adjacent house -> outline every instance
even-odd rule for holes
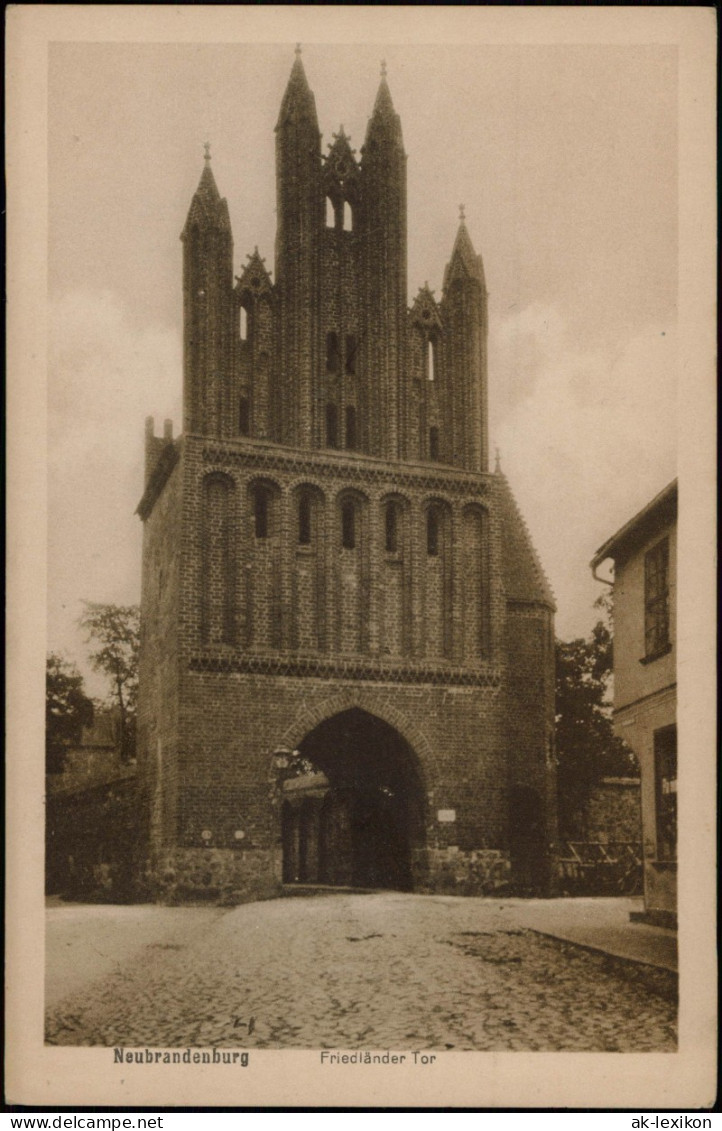
[[[635,751],[641,767],[645,918],[661,925],[676,926],[677,821],[676,620],[677,483],[676,479],[600,547],[590,564],[595,577],[600,566],[610,559],[614,565],[614,709],[615,729]]]

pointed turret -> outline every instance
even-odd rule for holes
[[[476,253],[465,222],[463,205],[460,211],[460,222],[450,260],[445,269],[443,286],[445,290],[457,273],[479,282],[485,292],[486,289],[482,257]]]
[[[487,297],[482,260],[475,250],[465,222],[464,205],[460,209],[459,224],[451,256],[444,273],[442,311],[445,328],[443,347],[443,368],[448,381],[448,397],[455,461],[472,470],[486,471],[488,457],[487,434]]]
[[[403,146],[403,139],[400,118],[395,109],[386,77],[386,65],[382,62],[381,80],[377,93],[373,111],[368,123],[365,143],[367,147],[373,141],[383,139],[389,140],[400,146]]]
[[[227,201],[221,197],[217,187],[210,163],[210,155],[207,147],[204,167],[200,180],[189,209],[181,239],[184,241],[189,231],[193,226],[231,232],[231,227]]]
[[[406,219],[406,156],[404,151],[400,119],[394,108],[386,76],[386,67],[382,63],[381,80],[362,151],[361,175],[363,205],[365,305],[371,330],[366,347],[365,368],[369,376],[369,432],[371,453],[386,458],[403,458],[406,446],[403,424],[406,415],[405,394],[398,377],[406,368],[407,270]]]
[[[276,128],[278,130],[290,122],[305,119],[318,131],[318,122],[314,95],[309,86],[301,58],[300,44],[296,46],[296,56],[282,101]]]
[[[282,103],[276,130],[277,218],[275,276],[279,297],[279,372],[283,374],[284,396],[280,407],[279,438],[285,442],[305,447],[311,444],[313,425],[312,380],[319,367],[319,342],[317,302],[319,245],[324,226],[324,198],[321,189],[321,142],[314,97],[309,87],[298,47]]]
[[[181,237],[184,247],[184,425],[186,431],[217,435],[223,434],[227,421],[228,408],[227,401],[232,369],[232,268],[233,242],[227,202],[220,195],[211,169],[209,146],[206,142],[205,165],[192,201]]]

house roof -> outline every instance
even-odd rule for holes
[[[592,570],[596,569],[607,558],[616,559],[625,556],[636,546],[647,539],[662,525],[677,517],[677,478],[660,492],[643,508],[629,520],[597,550],[590,564]]]

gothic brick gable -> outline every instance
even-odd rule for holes
[[[234,276],[231,218],[213,177],[209,153],[183,229],[184,417],[182,437],[146,431],[146,481],[138,512],[144,524],[139,765],[149,832],[148,872],[160,897],[238,900],[275,894],[297,880],[471,892],[522,882],[536,853],[536,889],[543,889],[548,847],[555,837],[553,766],[553,600],[507,482],[487,467],[487,296],[483,269],[462,216],[438,298],[426,284],[408,306],[406,164],[401,123],[383,72],[360,154],[342,127],[322,155],[315,100],[297,51],[276,126],[277,227],[273,273],[257,248]],[[537,805],[538,843],[519,831],[518,814]],[[283,788],[300,765],[314,790]],[[527,791],[522,810],[514,802],[522,785]]]

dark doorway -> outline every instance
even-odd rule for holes
[[[514,890],[520,895],[540,895],[545,893],[548,880],[548,864],[544,817],[541,799],[536,791],[526,786],[511,790],[509,816],[509,843]]]
[[[283,804],[283,871],[284,881],[405,890],[412,890],[423,870],[424,828],[424,792],[414,751],[393,727],[367,712],[355,707],[324,721],[304,739],[299,748],[298,773],[286,795],[294,800]]]
[[[288,802],[284,802],[282,808],[282,831],[283,865],[282,874],[284,883],[296,882],[299,878],[298,857],[298,821],[293,808]]]

